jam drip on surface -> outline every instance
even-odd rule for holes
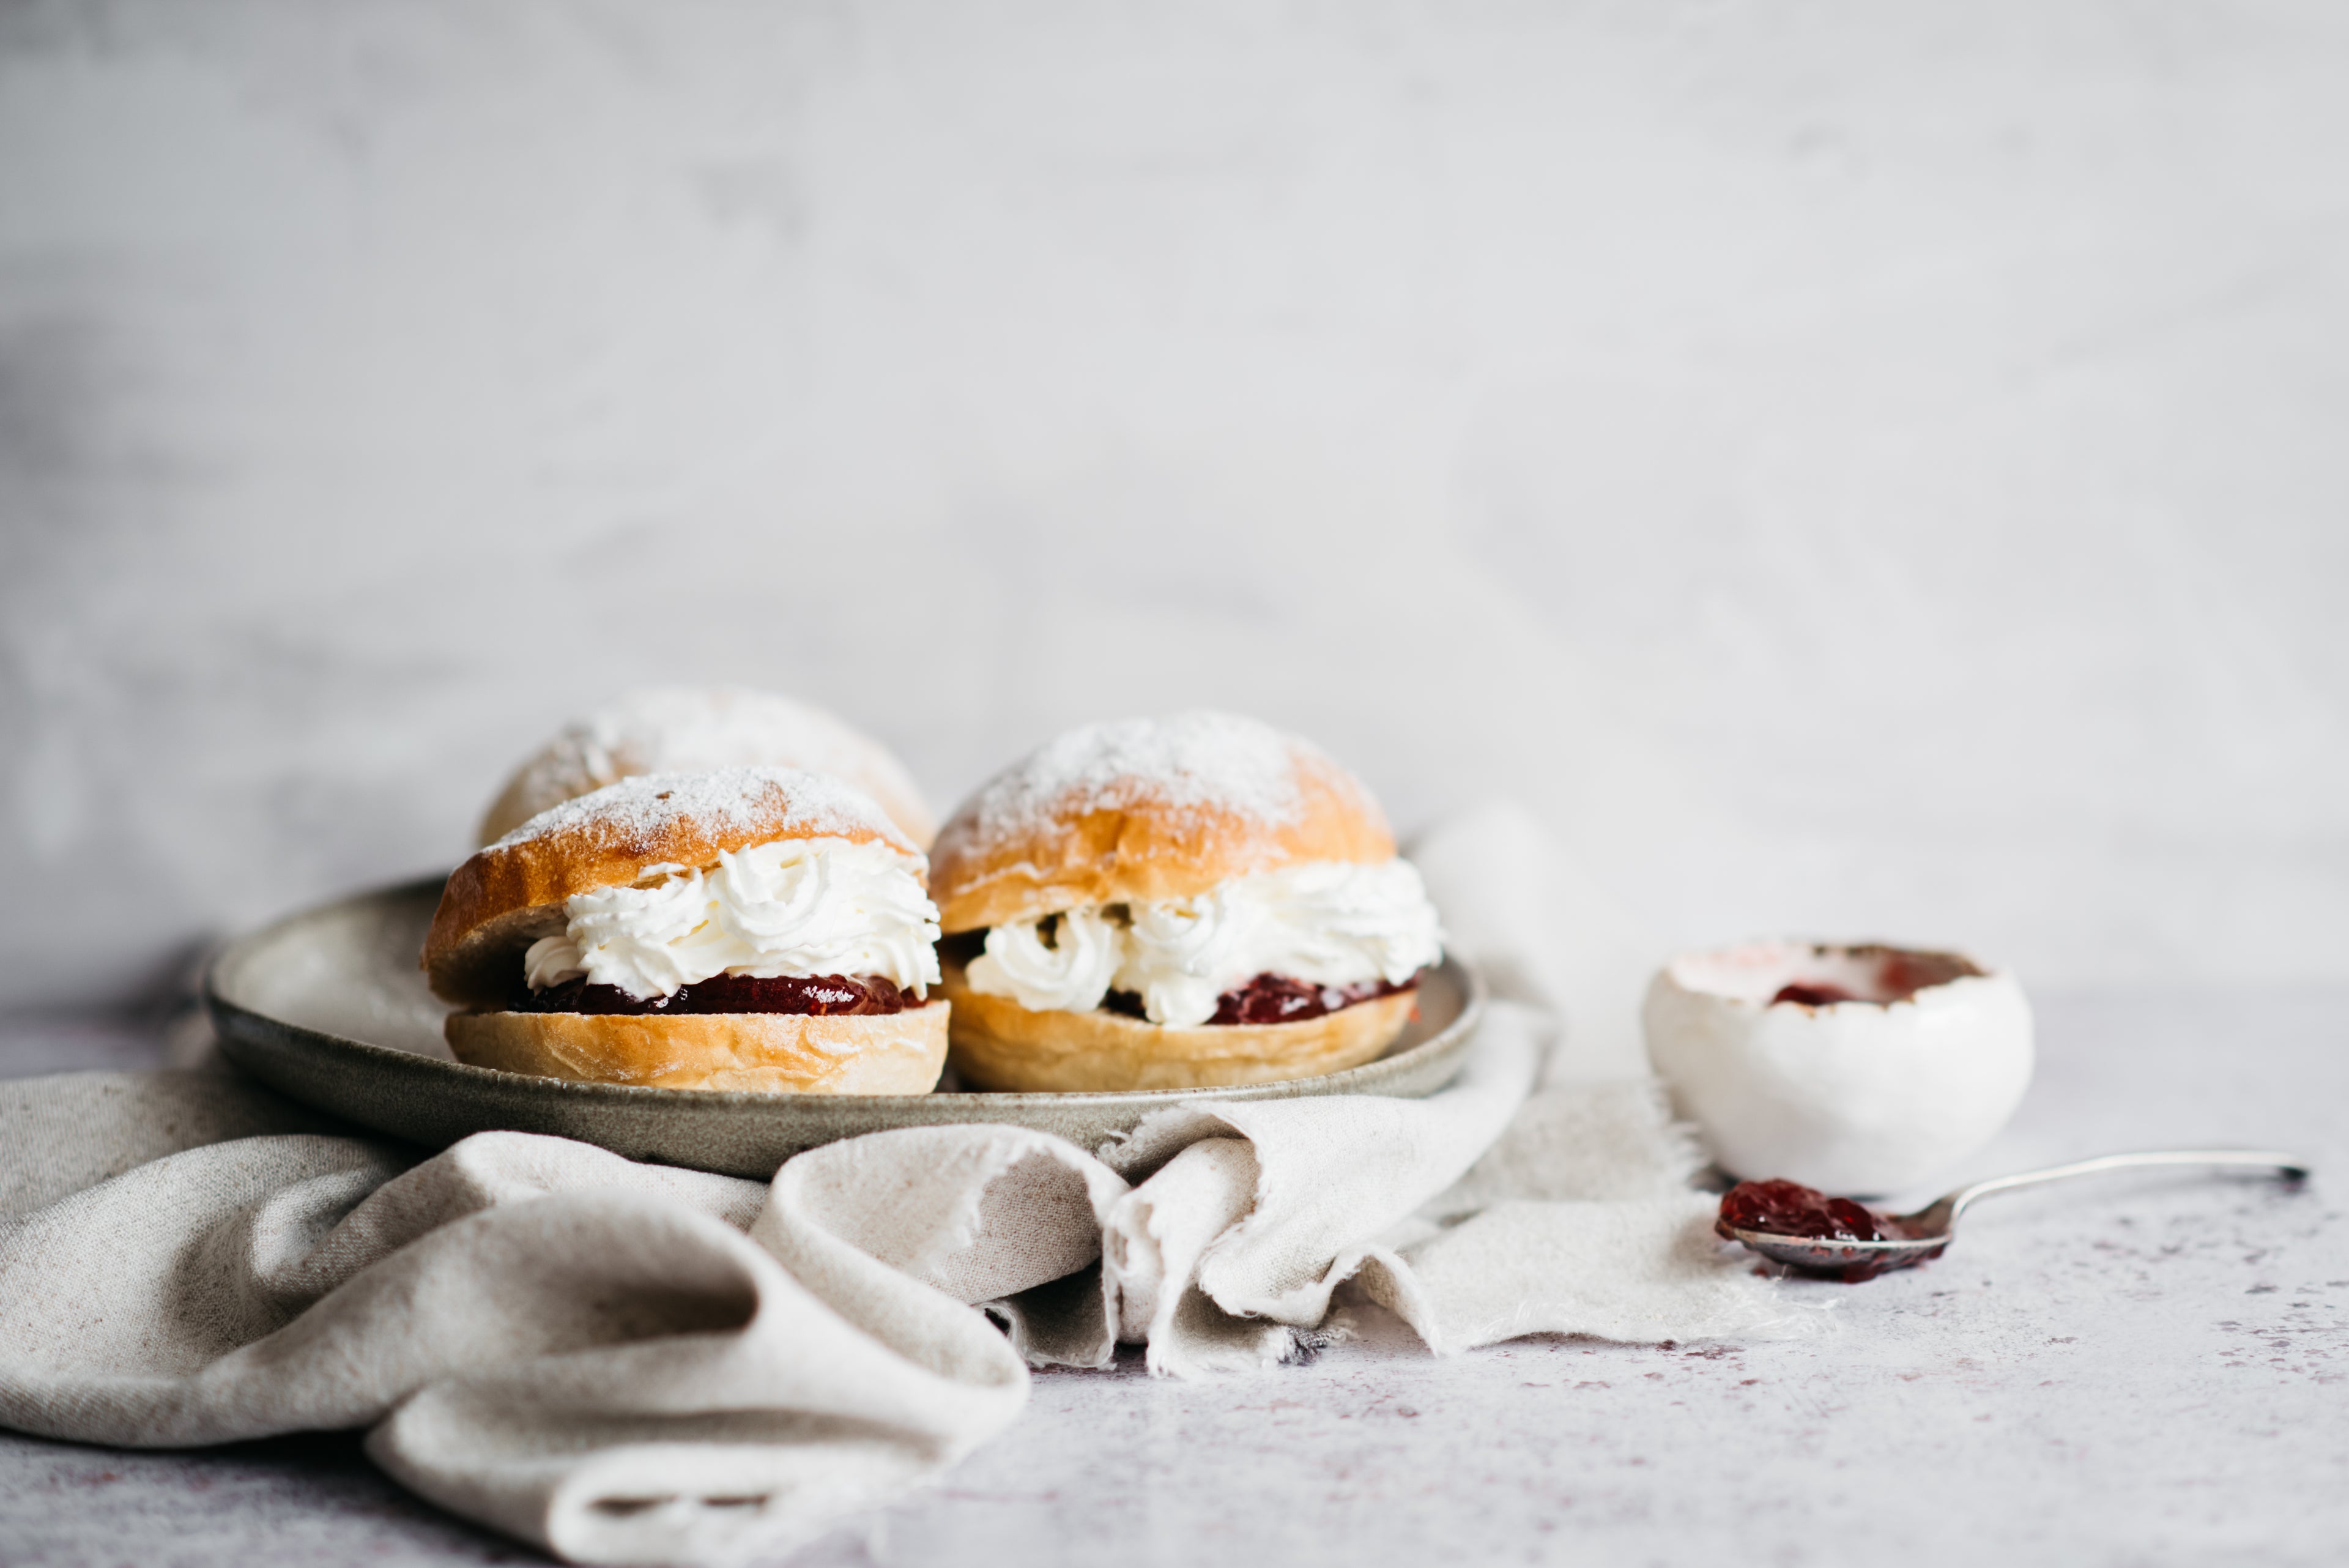
[[[1283,976],[1260,974],[1240,988],[1222,993],[1209,1025],[1282,1023],[1318,1018],[1359,1003],[1417,989],[1417,978],[1399,986],[1380,980],[1340,986],[1322,986]],[[1143,1000],[1137,992],[1112,990],[1106,994],[1101,1007],[1107,1012],[1138,1019],[1147,1018]]]
[[[888,1014],[925,1005],[925,999],[880,976],[753,977],[723,974],[683,987],[667,998],[639,999],[615,986],[591,984],[583,977],[529,993],[513,1009],[521,1012],[639,1015],[651,1014],[777,1013],[828,1016]]]

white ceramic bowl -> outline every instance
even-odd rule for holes
[[[1683,1113],[1697,1123],[1718,1164],[1743,1179],[1789,1179],[1832,1193],[1877,1196],[1912,1188],[1978,1151],[2003,1127],[2027,1087],[2034,1060],[2029,1002],[2013,979],[1958,955],[1862,944],[1770,941],[1678,957],[1653,979],[1642,1019],[1651,1061]],[[1790,987],[1806,988],[1813,1000],[1775,1000]]]

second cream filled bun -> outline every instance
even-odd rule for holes
[[[928,995],[938,981],[936,912],[924,889],[925,857],[877,802],[843,780],[786,768],[750,767],[630,777],[543,811],[467,860],[448,879],[421,959],[433,992],[463,1009],[448,1018],[445,1035],[459,1061],[520,1073],[584,1081],[760,1093],[921,1094],[934,1088],[947,1054],[949,1005]]]
[[[917,847],[927,847],[936,830],[933,815],[902,763],[886,747],[822,708],[771,692],[736,686],[650,688],[629,692],[570,723],[520,765],[483,817],[477,842],[489,845],[554,805],[635,775],[657,773],[688,773],[738,766],[783,766],[830,774],[847,780],[870,794]]]
[[[947,940],[942,987],[952,1002],[952,1060],[966,1083],[998,1090],[1105,1091],[1237,1085],[1314,1075],[1360,1064],[1382,1054],[1413,1015],[1418,973],[1441,960],[1441,927],[1414,867],[1400,858],[1381,811],[1359,780],[1319,749],[1256,721],[1212,712],[1095,724],[1062,735],[987,784],[947,822],[934,846],[931,888]]]

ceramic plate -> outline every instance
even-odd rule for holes
[[[573,1137],[636,1158],[764,1179],[791,1154],[836,1139],[889,1128],[951,1123],[1008,1123],[1055,1133],[1090,1150],[1157,1110],[1189,1101],[1249,1100],[1353,1093],[1416,1096],[1432,1094],[1455,1074],[1484,1003],[1482,981],[1466,966],[1449,959],[1422,982],[1419,1017],[1379,1061],[1324,1076],[1226,1088],[1093,1094],[938,1092],[925,1096],[766,1096],[568,1082],[470,1066],[452,1060],[440,1033],[448,1008],[428,992],[417,959],[442,886],[438,878],[367,894],[295,916],[231,944],[211,966],[204,992],[226,1056],[289,1096],[375,1129],[437,1148],[479,1130],[513,1129]]]

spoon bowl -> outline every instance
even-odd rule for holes
[[[1806,1272],[1831,1274],[1853,1282],[1939,1257],[1952,1240],[1958,1218],[1972,1202],[1990,1194],[2055,1180],[2125,1168],[2168,1166],[2255,1169],[2292,1183],[2304,1179],[2311,1170],[2305,1161],[2277,1150],[2154,1150],[2104,1156],[2043,1169],[1989,1179],[1952,1191],[1911,1214],[1878,1217],[1879,1226],[1892,1234],[1875,1240],[1813,1237],[1726,1226],[1722,1232],[1764,1257]]]

